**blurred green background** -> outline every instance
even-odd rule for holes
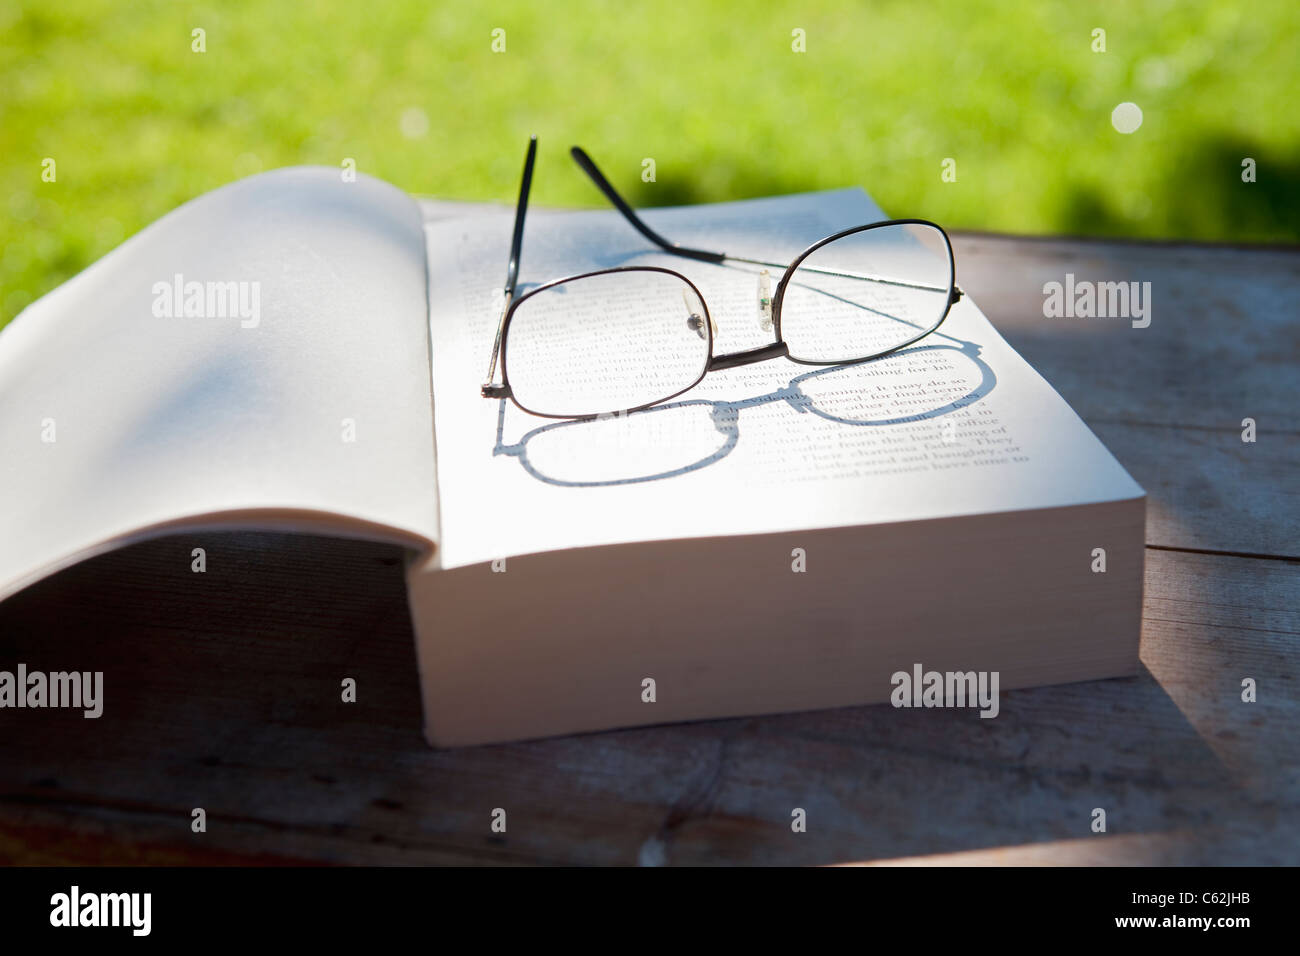
[[[0,168],[5,229],[0,267],[0,323],[176,205],[234,179],[283,164],[356,162],[359,169],[415,193],[474,199],[512,200],[528,133],[541,137],[535,202],[599,206],[598,195],[566,157],[567,146],[580,142],[640,205],[710,201],[860,184],[893,216],[926,216],[952,228],[1083,235],[1295,242],[1300,232],[1299,4],[1294,1],[1077,3],[705,3],[353,2],[6,0],[0,3]],[[1111,111],[1125,100],[1138,103],[1145,118],[1136,133],[1121,136],[1111,125]],[[657,182],[641,183],[642,159],[657,163]],[[1257,183],[1241,181],[1246,156],[1257,162]],[[42,182],[42,159],[56,160],[57,181]],[[956,160],[956,182],[941,181],[943,159]],[[206,30],[206,53],[191,50],[195,27]],[[495,28],[505,29],[505,53],[490,49]],[[1106,30],[1106,53],[1093,52],[1095,28]],[[794,29],[805,31],[806,53],[792,52]]]

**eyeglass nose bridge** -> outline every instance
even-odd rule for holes
[[[756,363],[779,357],[785,357],[789,355],[789,349],[787,343],[783,341],[778,341],[766,345],[742,351],[711,356],[707,365],[707,371],[711,371],[737,367]]]
[[[706,372],[754,364],[774,358],[789,356],[789,349],[785,340],[779,339],[766,345],[740,351],[710,356],[706,366]],[[775,325],[773,315],[774,308],[770,272],[765,268],[758,275],[757,303],[759,325],[765,331],[773,331]],[[690,320],[698,320],[698,325],[691,325],[704,337],[702,320],[693,314]],[[708,320],[712,328],[714,341],[717,337],[717,326],[710,313]]]

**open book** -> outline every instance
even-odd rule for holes
[[[510,214],[425,222],[414,199],[371,177],[343,183],[337,169],[293,168],[252,177],[185,204],[25,311],[0,336],[0,598],[81,559],[145,537],[226,528],[288,529],[399,542],[411,549],[408,580],[429,741],[450,746],[673,721],[897,701],[898,672],[996,672],[1002,689],[1130,674],[1137,670],[1143,552],[1144,494],[1051,387],[1007,346],[967,296],[935,334],[889,357],[856,365],[811,368],[781,360],[716,372],[681,398],[645,411],[586,421],[543,420],[479,393],[500,310],[499,285],[510,247]],[[723,352],[770,342],[755,320],[753,271],[665,256],[612,212],[535,213],[529,218],[520,290],[554,277],[618,265],[667,265],[691,278],[711,305]],[[678,240],[781,262],[830,232],[885,218],[862,191],[841,191],[645,212],[644,219]]]

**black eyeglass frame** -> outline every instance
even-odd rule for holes
[[[732,368],[781,357],[801,365],[828,366],[856,364],[884,357],[907,347],[938,330],[964,293],[956,284],[955,261],[951,242],[944,228],[931,221],[917,218],[887,220],[855,227],[830,235],[808,246],[786,266],[774,262],[685,247],[664,238],[649,227],[624,200],[580,147],[571,147],[572,157],[613,205],[636,230],[667,253],[718,264],[729,261],[784,269],[772,295],[772,322],[775,341],[765,346],[714,356],[714,326],[705,297],[691,280],[674,270],[658,266],[621,266],[553,279],[515,298],[522,247],[523,232],[538,139],[532,136],[527,151],[515,219],[504,296],[503,311],[498,324],[486,383],[480,389],[484,398],[508,399],[525,413],[548,419],[575,420],[595,419],[601,415],[640,411],[670,401],[698,385],[710,371]],[[518,308],[529,299],[554,287],[592,277],[627,272],[657,272],[677,278],[692,290],[704,309],[703,326],[707,339],[707,353],[700,375],[680,390],[647,403],[606,413],[573,415],[538,412],[525,406],[515,396],[509,382],[507,360],[509,327]],[[950,283],[943,313],[932,326],[900,344],[858,358],[820,361],[792,357],[781,333],[781,308],[790,277],[810,255],[831,242],[874,229],[905,225],[930,226],[942,236],[948,260]],[[812,270],[895,285],[941,291],[940,287],[876,276],[837,272],[807,267]],[[501,367],[501,385],[493,384],[498,359]]]

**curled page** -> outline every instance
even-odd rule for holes
[[[337,169],[293,168],[258,175],[215,191],[180,207],[23,312],[0,336],[0,598],[74,561],[139,538],[183,528],[226,527],[284,529],[393,540],[427,551],[438,535],[430,393],[424,251],[419,208],[402,191],[366,176],[344,183]]]

